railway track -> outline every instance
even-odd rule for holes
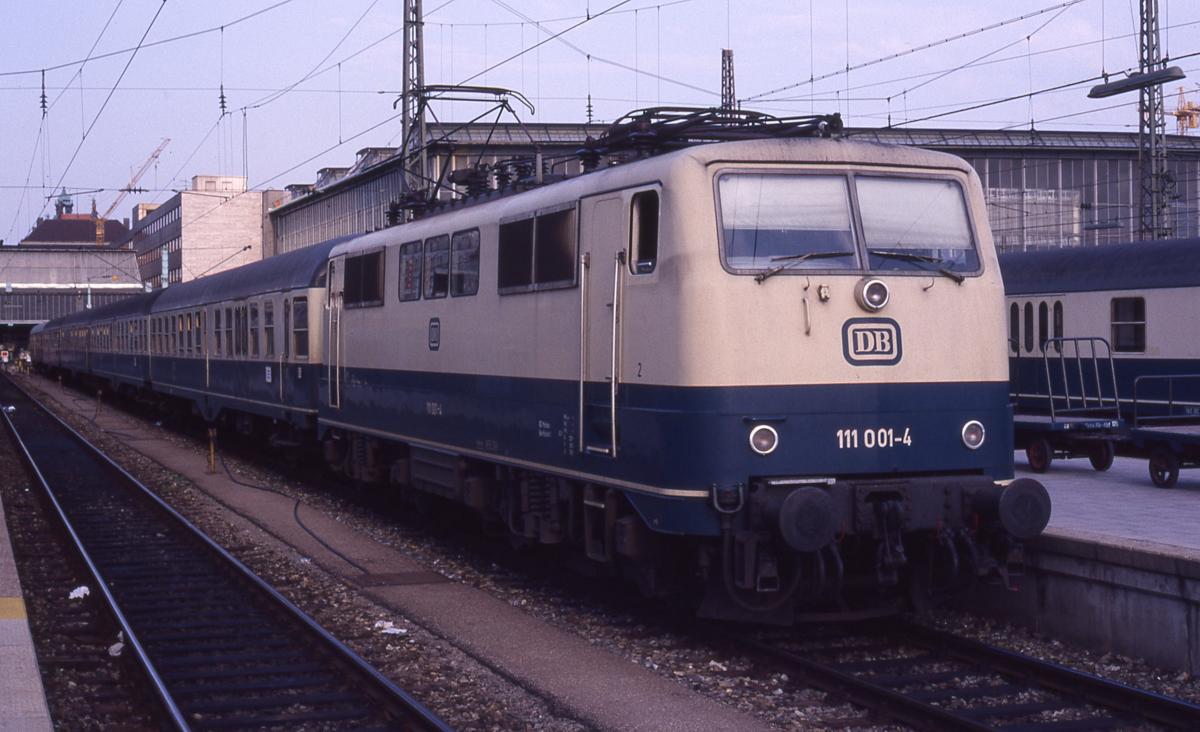
[[[178,729],[364,729],[449,730],[442,721],[343,645],[80,436],[5,379],[0,379],[0,404],[5,406],[3,418],[93,578],[92,586],[106,598],[124,635],[126,651],[140,658],[164,714]]]
[[[1200,705],[1160,695],[1056,664],[946,633],[894,620],[864,631],[826,629],[812,636],[759,636],[735,638],[732,642],[788,672],[798,682],[841,696],[881,717],[923,729],[962,730],[1004,730],[1008,732],[1058,732],[1117,729],[1200,729]]]

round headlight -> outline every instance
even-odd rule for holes
[[[984,443],[985,437],[985,430],[982,424],[976,420],[971,420],[964,424],[962,431],[962,439],[965,445],[972,450],[977,449]]]
[[[773,452],[778,446],[778,433],[774,428],[768,425],[759,425],[750,430],[749,441],[750,447],[757,453],[761,455],[767,455]]]
[[[884,308],[890,300],[890,291],[887,285],[881,280],[868,278],[861,281],[856,289],[856,299],[861,307],[869,312],[875,312]]]

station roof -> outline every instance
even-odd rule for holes
[[[95,244],[96,232],[96,220],[89,216],[69,214],[60,218],[46,219],[39,219],[33,230],[21,243],[40,244]],[[128,234],[128,228],[120,221],[105,219],[102,244],[119,240]]]
[[[90,286],[94,290],[116,289],[126,291],[142,289],[135,253],[127,250],[99,249],[94,246],[70,247],[61,245],[41,246],[23,244],[15,247],[9,246],[0,247],[0,285],[24,290],[86,289]]]
[[[1191,238],[1139,242],[1089,247],[1070,247],[1003,254],[999,258],[1006,292],[1008,296],[1093,291],[1136,290],[1184,287],[1200,285],[1200,239]]]

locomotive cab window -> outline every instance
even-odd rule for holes
[[[1144,352],[1146,344],[1146,322],[1144,297],[1128,297],[1126,298],[1113,298],[1111,302],[1111,321],[1112,349],[1117,352]]]
[[[630,269],[633,274],[649,274],[655,270],[658,254],[659,230],[659,195],[657,189],[635,192],[630,203]]]
[[[382,306],[384,285],[384,251],[381,249],[354,256],[347,256],[345,260],[343,302],[347,308],[356,308]]]
[[[857,266],[848,185],[845,176],[747,173],[730,173],[719,176],[717,183],[724,263],[729,269],[736,272],[849,269]]]

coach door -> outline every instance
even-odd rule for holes
[[[340,390],[343,342],[341,324],[343,305],[344,277],[344,257],[340,257],[329,262],[327,279],[328,289],[326,304],[328,318],[326,331],[327,337],[326,350],[327,374],[327,404],[333,408],[340,408]]]
[[[621,308],[622,280],[626,252],[619,248],[624,241],[625,214],[621,195],[583,199],[581,203],[580,290],[579,444],[582,451],[616,458],[618,453],[618,424],[617,403],[620,381]]]

